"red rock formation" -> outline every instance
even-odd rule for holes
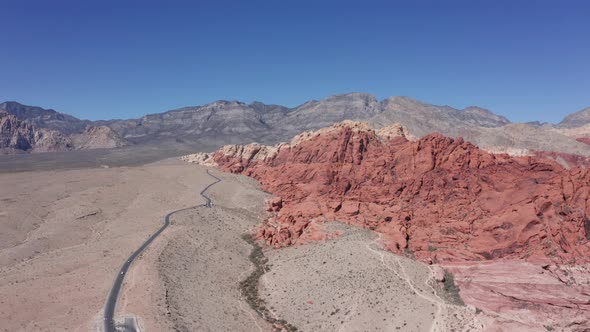
[[[454,282],[460,289],[461,298],[467,303],[487,312],[496,313],[487,319],[488,331],[590,331],[590,307],[589,296],[590,270],[588,265],[563,266],[559,265],[541,265],[513,260],[499,260],[482,262],[466,262],[444,266],[454,277]]]
[[[259,159],[254,152],[237,156],[219,151],[211,156],[222,170],[248,175],[258,179],[266,190],[280,197],[280,204],[275,200],[270,209],[277,212],[259,230],[259,236],[272,245],[279,247],[297,242],[315,220],[339,220],[372,229],[383,234],[388,248],[395,252],[410,251],[419,259],[443,262],[498,259],[503,258],[524,258],[530,261],[580,262],[589,260],[590,210],[587,202],[590,197],[590,174],[588,170],[575,168],[568,171],[557,162],[536,157],[511,157],[507,155],[493,155],[463,141],[433,134],[416,141],[409,141],[403,134],[385,139],[372,130],[344,127],[311,136],[295,145],[281,147]]]
[[[580,137],[575,139],[578,140],[576,141],[590,145],[590,137]]]

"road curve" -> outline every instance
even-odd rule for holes
[[[123,282],[129,268],[137,256],[139,256],[170,224],[170,217],[176,213],[200,207],[212,208],[212,201],[205,193],[210,187],[222,181],[222,180],[212,174],[207,170],[208,175],[215,179],[215,181],[206,186],[199,194],[206,200],[206,203],[170,212],[164,218],[164,224],[137,249],[125,262],[121,268],[116,278],[112,288],[109,294],[105,305],[104,314],[104,332],[117,332],[114,320],[114,316],[118,297],[122,287]]]

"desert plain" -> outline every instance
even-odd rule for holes
[[[0,174],[0,318],[2,331],[101,331],[104,326],[103,310],[109,292],[120,267],[130,254],[162,225],[164,216],[170,211],[197,206],[175,214],[171,219],[172,224],[135,260],[126,277],[116,310],[117,323],[132,319],[138,329],[144,331],[274,331],[283,323],[296,330],[357,331],[419,331],[476,330],[483,327],[474,308],[457,304],[433,280],[430,266],[383,250],[377,235],[367,230],[339,223],[325,224],[327,228],[339,236],[281,249],[275,249],[246,240],[244,236],[252,233],[265,215],[265,200],[270,197],[254,179],[210,169],[223,180],[207,191],[214,205],[209,209],[199,206],[206,201],[198,193],[214,180],[207,173],[205,167],[170,159],[141,166],[21,172]],[[257,282],[257,294],[247,294],[243,282],[258,269],[251,258],[256,246],[266,262]],[[255,296],[264,306],[264,311],[247,300],[247,296]]]

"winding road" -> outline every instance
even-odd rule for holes
[[[106,301],[104,312],[104,332],[117,332],[117,327],[114,320],[114,316],[117,302],[125,276],[136,257],[140,255],[170,224],[170,217],[176,213],[201,207],[212,208],[212,200],[204,193],[212,186],[222,181],[221,179],[213,175],[207,170],[208,175],[215,179],[215,181],[206,186],[199,194],[206,200],[206,203],[170,212],[164,218],[164,224],[151,236],[134,252],[129,257],[122,266],[117,276]],[[135,327],[128,328],[122,327],[126,330],[136,331]]]

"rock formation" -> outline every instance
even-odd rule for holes
[[[111,148],[124,146],[129,144],[111,129],[105,126],[88,126],[85,131],[79,134],[74,134],[68,135],[58,130],[54,130],[45,128],[39,128],[27,121],[21,120],[4,110],[0,110],[0,153],[5,154],[9,154],[29,152],[41,152],[64,151],[79,149]]]
[[[270,209],[277,212],[260,228],[258,235],[271,245],[279,247],[296,243],[312,223],[328,220],[338,220],[369,228],[383,234],[388,248],[395,252],[408,252],[423,261],[454,262],[515,258],[536,261],[565,263],[589,261],[590,209],[586,203],[590,196],[590,174],[588,170],[575,167],[569,170],[556,161],[535,156],[513,157],[504,154],[494,155],[460,139],[452,139],[439,134],[432,134],[415,141],[409,140],[405,131],[398,126],[384,130],[393,132],[386,138],[361,123],[347,122],[319,132],[302,134],[305,138],[272,147],[258,145],[226,147],[206,157],[208,164],[217,164],[222,170],[251,176],[259,180],[265,189],[281,199]]]
[[[28,122],[37,128],[49,129],[59,131],[67,135],[83,132],[86,127],[91,124],[92,121],[82,120],[67,114],[61,113],[51,109],[45,109],[40,107],[24,105],[13,101],[0,103],[0,109],[4,110],[13,115],[19,120]]]
[[[90,149],[113,148],[117,148],[129,145],[127,141],[123,139],[120,135],[107,126],[88,126],[81,134],[77,134],[72,136],[76,149]]]
[[[70,138],[58,131],[46,129],[38,129],[28,122],[22,121],[0,109],[0,153],[20,153],[28,151],[41,152],[71,150],[73,146]]]

